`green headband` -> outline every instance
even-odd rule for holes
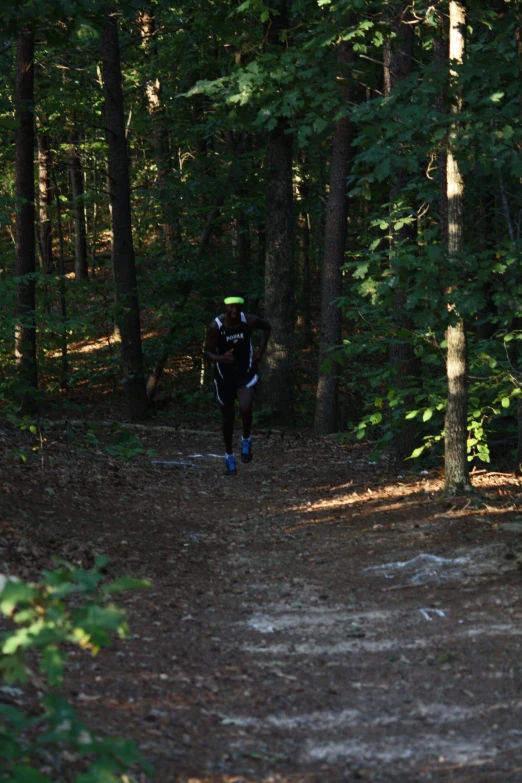
[[[224,299],[224,303],[227,305],[236,304],[244,304],[244,300],[242,297],[238,296],[229,296]]]

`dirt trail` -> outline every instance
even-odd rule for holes
[[[293,436],[255,437],[255,460],[232,478],[222,474],[221,445],[220,435],[151,432],[144,444],[157,450],[157,459],[192,463],[192,467],[153,464],[144,456],[126,465],[73,453],[62,434],[49,447],[54,467],[4,467],[0,472],[0,500],[5,521],[20,532],[16,546],[1,538],[0,562],[13,573],[30,573],[56,552],[85,565],[101,551],[111,556],[111,574],[129,573],[152,578],[153,589],[125,596],[132,637],[91,658],[76,654],[66,690],[84,718],[98,731],[132,737],[155,767],[157,783],[211,781],[218,783],[319,782],[522,781],[522,636],[518,544],[521,527],[517,478],[482,474],[476,478],[481,500],[443,500],[437,474],[398,477],[384,462],[372,465],[364,448]]]

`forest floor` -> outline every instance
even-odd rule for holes
[[[122,462],[102,450],[103,432],[97,445],[83,448],[81,430],[48,429],[42,449],[31,456],[29,435],[0,429],[0,572],[33,579],[55,554],[87,567],[98,552],[110,556],[109,576],[128,574],[151,579],[152,589],[123,594],[118,603],[127,608],[131,634],[95,656],[76,652],[63,690],[95,733],[133,738],[154,768],[156,783],[300,783],[462,781],[522,781],[522,572],[518,558],[522,532],[521,481],[513,475],[475,472],[476,498],[444,499],[440,472],[419,472],[398,476],[384,457],[375,464],[364,445],[341,445],[334,439],[316,439],[305,433],[255,433],[253,462],[231,477],[224,476],[220,431],[160,429],[150,424],[139,436],[145,448],[156,450]],[[12,457],[24,437],[30,454],[25,464]],[[159,464],[153,460],[190,463],[186,465]]]

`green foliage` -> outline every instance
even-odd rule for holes
[[[444,420],[447,398],[443,333],[432,332],[397,333],[386,321],[376,324],[368,319],[363,329],[346,341],[341,358],[350,370],[353,386],[363,393],[363,401],[366,412],[349,426],[349,432],[357,439],[367,439],[374,444],[376,452],[389,447],[406,420],[416,420],[422,443],[410,454],[410,459],[440,457],[444,434]],[[517,345],[522,338],[519,329],[511,332],[498,332],[489,339],[480,341],[472,331],[467,332],[470,349],[468,430],[467,447],[469,461],[477,460],[487,464],[492,460],[490,438],[509,438],[515,427],[516,406],[511,403],[522,396],[522,374],[517,352],[507,353],[505,345]],[[411,342],[417,356],[424,362],[421,384],[398,388],[393,369],[385,360],[389,343],[393,338]],[[358,317],[368,312],[366,307]]]
[[[41,581],[35,584],[8,579],[0,593],[0,611],[12,620],[15,628],[0,635],[0,670],[6,683],[33,683],[42,694],[38,714],[28,713],[10,705],[0,705],[0,781],[51,783],[74,753],[76,770],[85,770],[74,779],[78,783],[121,780],[121,774],[136,764],[149,770],[134,743],[122,739],[98,738],[83,724],[70,704],[56,689],[62,682],[71,645],[96,654],[101,647],[109,645],[115,633],[124,639],[128,632],[124,611],[111,604],[111,595],[124,590],[148,587],[148,581],[125,576],[105,585],[104,572],[108,562],[107,557],[99,557],[91,571],[79,569],[65,563],[53,571],[43,571]],[[53,767],[52,777],[41,769]],[[38,674],[33,668],[38,664]]]

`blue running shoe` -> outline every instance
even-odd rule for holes
[[[246,439],[242,437],[241,448],[241,463],[248,463],[252,460],[253,456],[252,449],[252,438],[250,437]]]
[[[236,463],[236,459],[235,454],[229,455],[225,453],[225,471],[226,475],[232,475],[237,473]]]

